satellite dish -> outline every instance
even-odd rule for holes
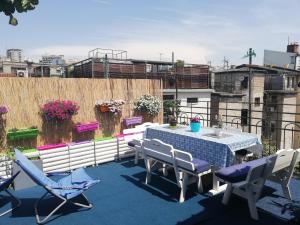
[[[238,79],[241,81],[243,81],[245,77],[243,76],[242,76]]]
[[[24,72],[19,72],[18,75],[20,77],[24,77],[25,73],[24,75]]]

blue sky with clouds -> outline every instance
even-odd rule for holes
[[[16,27],[8,25],[8,18],[0,14],[0,55],[5,55],[5,48],[22,48],[26,56],[36,58],[43,54],[64,54],[68,58],[86,58],[89,50],[97,47],[128,50],[128,58],[159,59],[161,54],[162,60],[171,60],[171,51],[175,51],[175,58],[195,63],[206,63],[211,60],[214,65],[222,64],[222,60],[225,56],[232,64],[238,64],[248,62],[242,57],[250,46],[256,50],[257,56],[253,63],[262,64],[264,49],[285,51],[288,37],[289,35],[291,41],[300,41],[300,19],[299,15],[300,7],[300,0],[280,0],[157,0],[45,0],[41,0],[36,9],[25,14],[16,14],[20,24]]]

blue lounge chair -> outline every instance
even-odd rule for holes
[[[11,177],[6,179],[1,177],[0,178],[0,192],[5,191],[13,200],[17,202],[17,205],[14,207],[6,211],[1,213],[0,216],[2,216],[12,211],[17,208],[21,205],[21,201],[12,194],[8,189],[9,187],[12,183],[16,177],[20,172],[19,170],[18,172]]]
[[[38,224],[44,223],[59,209],[68,202],[70,202],[78,206],[86,208],[92,208],[92,204],[91,204],[83,193],[83,192],[99,182],[99,180],[95,180],[88,176],[85,172],[83,168],[78,169],[74,171],[68,175],[57,181],[52,180],[48,177],[19,151],[15,148],[16,162],[33,181],[39,185],[46,189],[47,192],[35,203],[35,207],[36,219]],[[49,193],[62,201],[60,204],[43,219],[41,219],[38,213],[38,206],[41,200],[45,198]],[[76,196],[82,196],[86,202],[86,204],[72,201]],[[56,173],[57,176],[60,173]],[[67,173],[63,173],[64,175]]]

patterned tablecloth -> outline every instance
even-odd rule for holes
[[[200,132],[191,132],[189,127],[183,126],[179,127],[175,129],[171,128],[167,125],[162,125],[162,126],[147,128],[146,133],[146,139],[158,139],[166,143],[171,144],[174,148],[185,151],[191,153],[193,157],[205,160],[212,165],[219,167],[226,167],[230,165],[234,162],[235,155],[235,151],[243,149],[250,148],[258,154],[262,154],[262,146],[257,136],[253,134],[242,132],[235,132],[227,130],[222,130],[222,136],[218,137],[214,135],[215,131],[215,128],[202,128]]]

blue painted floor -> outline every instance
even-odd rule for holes
[[[197,194],[195,185],[192,185],[189,189],[186,202],[181,204],[178,202],[179,190],[176,185],[174,177],[170,174],[167,178],[163,177],[159,174],[152,177],[151,185],[144,185],[145,174],[145,170],[142,163],[136,167],[133,163],[132,159],[115,163],[109,163],[93,168],[87,168],[87,172],[92,176],[101,180],[99,184],[86,191],[86,195],[90,199],[94,206],[91,210],[84,210],[72,205],[68,205],[56,213],[53,219],[47,224],[56,225],[147,225],[191,225],[195,224],[210,225],[219,225],[223,224],[238,225],[273,225],[294,224],[295,217],[299,219],[299,208],[281,197],[281,192],[277,190],[278,186],[268,183],[264,191],[264,195],[258,203],[260,219],[259,221],[254,221],[250,219],[248,211],[247,203],[243,200],[236,197],[232,198],[228,206],[221,205],[222,194],[214,197]],[[19,225],[28,225],[35,224],[35,219],[33,207],[35,200],[43,194],[44,190],[39,187],[37,187],[14,192],[23,202],[22,206],[14,211],[13,213],[0,218],[0,224]],[[53,208],[57,202],[54,198],[43,200],[40,215],[46,215],[49,210]],[[300,181],[296,180],[292,180],[292,194],[296,201],[300,201]],[[203,178],[205,183],[210,183],[211,177],[208,176]],[[7,199],[5,198],[0,204],[0,208]],[[206,190],[212,187],[206,186]]]

